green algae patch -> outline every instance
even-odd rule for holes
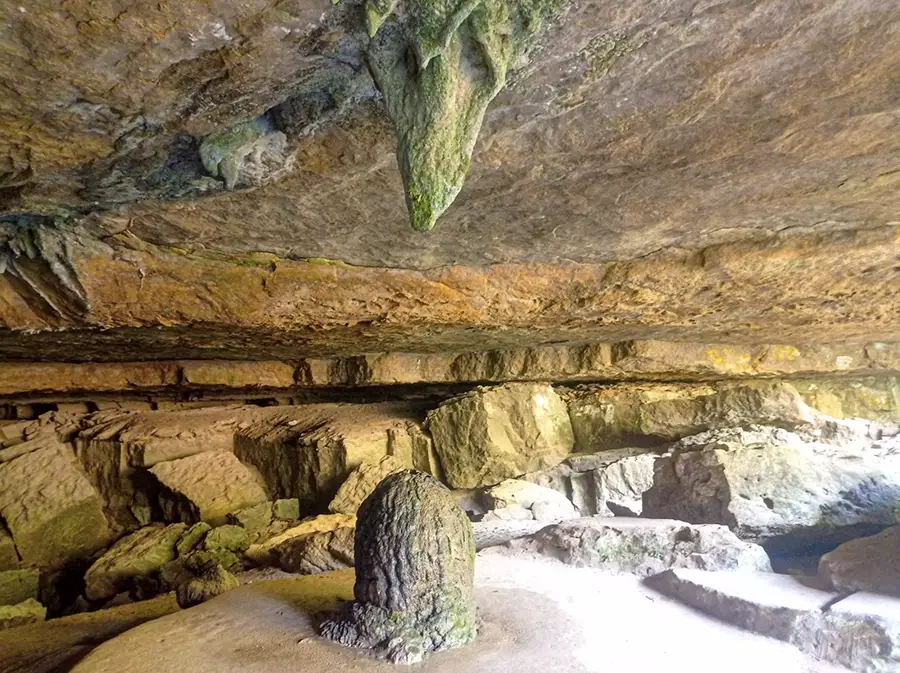
[[[516,3],[511,0],[366,0],[365,11],[368,32],[371,38],[367,52],[368,66],[384,99],[397,136],[397,156],[412,226],[419,231],[429,231],[458,195],[464,182],[487,106],[505,86],[508,70],[527,48],[529,40],[562,6],[561,0],[534,0]]]

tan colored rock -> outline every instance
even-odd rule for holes
[[[0,630],[12,628],[45,621],[47,609],[36,600],[32,598],[30,598],[16,605],[0,605]]]
[[[268,500],[269,496],[259,475],[253,468],[243,464],[231,453],[220,451],[209,451],[177,460],[158,463],[149,470],[163,487],[159,497],[161,506],[168,521],[182,521],[188,523],[204,521],[213,525],[226,524],[228,514]]]
[[[800,379],[792,384],[811,407],[828,416],[841,419],[852,418],[861,418],[895,425],[900,423],[900,376],[882,376],[847,379]]]
[[[272,504],[272,517],[276,519],[285,520],[294,520],[299,519],[300,515],[299,506],[299,500],[296,498],[285,498],[281,499],[276,499]]]
[[[271,552],[278,567],[285,571],[303,574],[312,574],[354,567],[354,550],[355,528],[347,527],[340,527],[333,530],[319,532],[293,537],[272,548]]]
[[[549,385],[533,384],[508,384],[491,388],[482,388],[448,401],[429,413],[428,422],[448,485],[457,488],[468,488],[495,484],[507,478],[551,467],[565,459],[573,445],[572,426],[564,403]]]
[[[259,565],[272,565],[276,562],[275,549],[293,539],[321,533],[328,533],[343,528],[355,529],[356,519],[355,515],[338,514],[322,515],[308,519],[261,544],[252,544],[246,553],[247,558]]]
[[[377,461],[366,461],[360,464],[350,475],[338,491],[328,508],[330,512],[355,515],[360,505],[383,479],[389,475],[410,467],[393,456],[385,456]]]
[[[893,526],[876,535],[855,539],[845,543],[821,557],[818,568],[818,574],[829,586],[842,593],[861,591],[884,593],[900,597],[900,526]]]
[[[14,538],[17,550],[24,563],[51,567],[61,565],[70,560],[85,557],[108,543],[110,536],[109,526],[103,511],[103,502],[86,477],[72,452],[66,447],[61,445],[55,448],[41,449],[0,464],[0,513]]]
[[[157,576],[165,565],[177,557],[176,545],[188,528],[183,522],[166,526],[158,524],[143,528],[121,539],[93,564],[88,570],[85,576],[85,595],[90,600],[101,600],[111,598],[122,591],[130,589],[136,580],[149,580]]]
[[[181,362],[182,378],[183,382],[188,385],[230,388],[281,388],[293,386],[295,381],[295,366],[288,363],[275,361],[255,362],[218,362],[196,361],[196,362]]]
[[[19,567],[20,560],[15,548],[15,544],[11,535],[4,525],[0,522],[0,571],[13,570]]]
[[[620,447],[658,444],[708,430],[757,423],[797,428],[815,420],[815,412],[807,406],[795,388],[784,382],[720,382],[711,384],[624,384],[612,386],[583,386],[563,392],[569,407],[577,452],[592,453]]]
[[[89,390],[94,392],[107,391],[120,391],[140,387],[151,389],[171,385],[177,383],[177,368],[171,363],[142,362],[121,364],[113,363],[92,363],[88,366],[72,363],[30,363],[26,365],[7,363],[0,364],[0,394],[11,395],[27,392],[32,394],[39,391],[58,392]]]
[[[19,570],[9,570],[0,572],[0,605],[15,605],[29,599],[39,599],[40,573],[37,569],[21,569]]]
[[[294,407],[272,407],[272,415],[263,422],[249,421],[237,430],[234,439],[235,454],[244,462],[257,468],[274,497],[294,497],[299,499],[301,514],[322,511],[335,495],[352,470],[366,460],[377,460],[391,453],[402,435],[418,436],[421,431],[415,422],[418,414],[415,408],[403,403],[377,404],[319,404]],[[411,438],[406,446],[415,444]]]

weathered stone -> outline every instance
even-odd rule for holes
[[[70,450],[62,444],[54,448],[41,449],[0,464],[0,513],[13,536],[18,552],[24,563],[43,566],[59,566],[73,559],[85,557],[106,545],[111,535],[101,499],[84,474]]]
[[[240,584],[236,578],[213,559],[206,558],[199,554],[195,554],[185,561],[185,567],[193,576],[176,586],[176,598],[179,606],[184,609],[197,605],[225,592],[237,588]]]
[[[866,591],[891,594],[900,597],[900,526],[893,526],[876,535],[855,539],[841,545],[836,549],[822,556],[819,563],[819,577],[836,590],[842,592]]]
[[[299,500],[296,498],[283,498],[281,499],[276,499],[272,505],[272,516],[277,519],[286,520],[295,520],[300,518],[300,511]]]
[[[259,565],[275,565],[277,558],[275,550],[283,544],[289,544],[292,539],[323,533],[330,533],[343,528],[355,529],[356,519],[355,515],[337,514],[318,516],[304,521],[297,525],[261,543],[251,545],[246,554],[247,558]],[[328,538],[323,538],[327,543]]]
[[[571,500],[581,515],[624,516],[639,516],[642,511],[642,494],[652,486],[654,463],[659,454],[642,449],[613,449],[594,454],[573,454],[555,468],[525,475],[523,479],[554,489]]]
[[[183,535],[176,544],[176,551],[179,556],[186,555],[198,547],[204,541],[206,536],[213,528],[205,522],[198,522],[187,529]]]
[[[894,523],[894,505],[900,498],[900,452],[870,444],[837,446],[805,441],[789,432],[752,428],[748,431],[740,430],[713,432],[688,439],[670,455],[656,460],[653,487],[644,494],[644,516],[671,517],[694,523],[718,523],[727,525],[742,538],[764,542],[772,553],[794,552],[810,545],[831,545]]]
[[[0,605],[0,630],[11,628],[44,621],[46,617],[47,609],[36,600],[32,598],[30,598],[16,605]]]
[[[85,578],[85,596],[91,600],[101,600],[111,598],[122,591],[132,589],[136,580],[141,579],[151,580],[159,574],[164,565],[174,560],[177,554],[176,545],[188,529],[185,524],[180,523],[167,526],[155,525],[143,528],[120,540],[89,568]]]
[[[245,529],[250,536],[253,536],[264,529],[271,523],[273,516],[273,503],[265,501],[255,505],[229,514],[228,518],[231,523],[238,525]]]
[[[189,523],[204,521],[214,525],[225,524],[228,514],[268,500],[268,494],[257,472],[252,468],[241,463],[233,454],[220,451],[209,451],[173,461],[158,463],[149,470],[165,489],[160,494],[160,505],[168,521],[183,521]]]
[[[505,544],[513,540],[530,536],[536,533],[549,524],[530,519],[523,520],[508,520],[476,521],[472,523],[476,549],[477,551]]]
[[[564,392],[570,412],[577,451],[590,453],[627,446],[652,446],[712,429],[739,426],[753,423],[793,428],[815,421],[815,414],[803,401],[797,390],[787,383],[752,382],[744,383],[723,382],[712,384],[673,384],[657,385],[645,384],[598,387],[586,386]]]
[[[792,383],[807,403],[825,415],[836,418],[860,418],[896,424],[900,418],[900,376],[881,376],[851,379],[835,379],[821,378],[809,380],[800,379]]]
[[[376,461],[366,461],[360,464],[350,475],[338,491],[328,508],[330,512],[355,515],[359,507],[381,481],[389,475],[410,467],[393,456],[385,456]]]
[[[667,571],[648,580],[652,587],[691,606],[744,629],[788,642],[819,659],[831,662],[861,673],[877,673],[896,670],[900,663],[900,603],[894,599],[863,593],[846,598],[808,586],[797,578],[773,573],[727,573],[679,569]]]
[[[531,537],[513,540],[504,547],[494,547],[496,553],[535,553],[549,556],[570,565],[600,568],[615,573],[631,573],[643,576],[653,575],[669,568],[692,568],[708,570],[746,570],[771,571],[769,559],[762,547],[742,541],[724,526],[714,525],[694,525],[672,520],[624,518],[582,518],[546,527]]]
[[[355,528],[347,526],[328,531],[316,532],[305,535],[294,536],[275,546],[271,550],[275,565],[285,571],[303,574],[313,574],[352,567],[354,562],[354,544]]]
[[[20,560],[12,537],[4,525],[0,521],[0,571],[11,570],[19,568]]]
[[[0,605],[15,605],[29,599],[39,599],[40,573],[37,569],[22,569],[20,570],[9,570],[0,572]]]
[[[407,471],[391,475],[382,481],[360,508],[355,547],[356,568],[355,601],[345,606],[341,612],[322,621],[322,635],[346,645],[371,649],[382,648],[391,661],[409,663],[420,660],[424,653],[458,647],[474,639],[477,627],[474,588],[475,548],[471,524],[445,487],[423,472]]]
[[[565,404],[550,386],[537,384],[509,384],[492,388],[482,388],[444,403],[428,414],[428,423],[448,484],[455,488],[468,488],[495,484],[507,478],[550,467],[561,462],[573,448],[572,430]]]
[[[485,503],[488,510],[482,521],[529,519],[551,523],[573,518],[577,516],[574,506],[565,496],[554,490],[525,481],[511,479],[503,482],[487,490],[485,497]]]
[[[250,539],[246,530],[240,526],[230,525],[223,525],[212,530],[206,536],[203,543],[204,549],[214,552],[221,549],[237,553],[243,553],[250,547]]]
[[[352,470],[366,460],[376,460],[390,454],[398,434],[421,433],[414,421],[418,413],[410,404],[392,404],[321,404],[292,407],[275,407],[275,412],[263,422],[249,422],[238,430],[234,438],[234,450],[239,459],[257,468],[275,497],[295,497],[299,499],[301,514],[323,511]]]

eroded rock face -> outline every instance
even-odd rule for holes
[[[120,540],[89,568],[85,578],[85,595],[90,600],[101,600],[111,598],[122,591],[133,589],[135,580],[148,581],[158,576],[165,565],[175,559],[179,555],[175,545],[181,540],[187,529],[186,524],[178,523],[167,526],[156,525],[143,528]]]
[[[826,554],[820,559],[818,571],[821,578],[837,591],[844,592],[865,591],[890,594],[900,597],[900,526],[893,526],[876,535],[855,539],[841,545],[836,549]]]
[[[455,488],[469,488],[495,484],[503,480],[556,465],[572,450],[573,442],[572,430],[566,406],[550,385],[542,384],[509,384],[492,388],[482,388],[446,402],[428,414],[428,423],[448,484]]]
[[[575,507],[564,495],[556,491],[522,480],[507,480],[487,490],[484,499],[488,511],[481,521],[496,521],[533,520],[543,522],[556,522],[577,517]]]
[[[762,547],[742,541],[723,525],[693,525],[673,520],[621,518],[581,518],[546,527],[531,537],[513,540],[504,547],[495,547],[492,553],[524,554],[535,553],[551,557],[571,565],[600,568],[617,573],[632,573],[649,577],[669,568],[692,568],[706,570],[744,570],[771,571],[769,559]]]
[[[783,430],[752,427],[748,430],[735,429],[708,433],[687,439],[669,455],[656,460],[653,486],[644,495],[644,516],[671,517],[694,523],[717,523],[727,525],[742,538],[765,542],[771,551],[797,550],[809,545],[833,544],[895,523],[894,508],[900,496],[900,452],[869,442],[836,445],[804,440],[797,435]]]
[[[337,548],[339,554],[334,561],[322,562],[323,554],[332,548],[332,543],[353,538],[356,522],[356,515],[333,514],[314,517],[304,521],[264,541],[251,545],[247,552],[248,559],[259,565],[276,565],[282,557],[295,568],[304,562],[307,550],[316,557],[310,560],[309,567],[324,567],[329,564],[338,567],[344,567],[353,563],[353,547],[340,544]],[[316,540],[304,541],[311,536]],[[345,529],[350,532],[339,532]]]
[[[188,523],[203,521],[216,525],[226,523],[228,514],[268,500],[269,496],[259,475],[254,469],[241,463],[234,454],[222,451],[209,451],[173,461],[160,462],[149,469],[163,487],[159,495],[160,505],[168,521],[180,521]]]
[[[359,465],[350,475],[338,491],[328,508],[330,512],[355,515],[361,504],[384,478],[391,474],[410,467],[393,456],[386,456],[376,461],[366,461]]]
[[[71,451],[62,444],[56,447],[40,449],[0,464],[0,514],[11,532],[19,555],[24,563],[50,567],[64,565],[67,561],[85,557],[109,543],[111,533],[100,496],[91,485]]]
[[[457,647],[472,641],[476,632],[476,610],[474,594],[475,546],[470,522],[446,488],[424,473],[407,471],[391,475],[382,481],[360,509],[355,543],[356,569],[355,599],[338,614],[323,621],[322,634],[345,645],[383,650],[392,661],[411,663],[421,659],[424,653]]]

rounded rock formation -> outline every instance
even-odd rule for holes
[[[356,578],[354,590],[355,600],[338,613],[322,620],[321,632],[326,637],[349,646],[383,650],[388,659],[396,663],[412,663],[421,659],[425,652],[450,649],[470,642],[476,635],[476,610],[474,594],[475,545],[471,523],[445,487],[425,473],[408,470],[387,476],[359,508],[355,540]]]

